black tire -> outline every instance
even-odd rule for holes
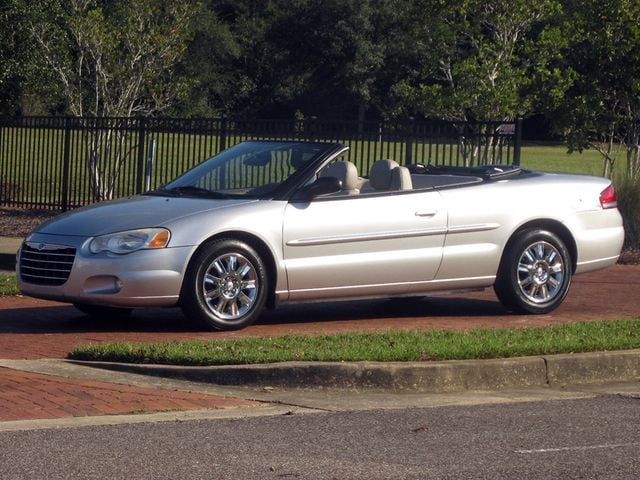
[[[501,302],[508,308],[516,313],[541,314],[548,313],[556,308],[562,303],[568,292],[571,283],[572,273],[572,264],[571,257],[563,241],[555,234],[549,231],[536,229],[530,229],[519,233],[508,246],[503,256],[494,287],[496,294]]]
[[[262,312],[267,296],[269,285],[265,266],[261,258],[252,247],[241,241],[230,239],[221,239],[205,244],[195,254],[188,267],[182,289],[180,305],[187,318],[201,323],[214,330],[235,330],[243,328],[254,322]]]
[[[81,303],[74,303],[73,306],[83,313],[93,318],[104,319],[121,319],[130,316],[133,309],[129,308],[113,307]]]

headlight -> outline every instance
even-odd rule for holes
[[[165,248],[168,244],[170,237],[170,231],[162,228],[149,228],[115,233],[101,236],[94,238],[90,243],[89,248],[92,253],[96,254],[104,251],[108,251],[117,254],[125,254],[144,249],[152,249]]]

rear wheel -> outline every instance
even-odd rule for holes
[[[507,308],[520,313],[544,314],[552,311],[562,303],[569,289],[572,275],[572,265],[570,255],[563,241],[554,233],[544,230],[532,229],[520,233],[508,247],[503,256],[494,289],[499,299]]]
[[[243,242],[230,239],[221,239],[204,246],[194,255],[186,274],[181,297],[181,306],[185,315],[215,330],[231,330],[243,328],[251,324],[261,313],[267,297],[268,280],[264,263],[252,247]]]

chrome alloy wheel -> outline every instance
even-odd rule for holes
[[[517,270],[518,285],[523,295],[530,301],[537,304],[541,304],[551,301],[562,291],[562,287],[565,281],[565,272],[566,268],[561,253],[551,244],[544,241],[539,241],[532,244],[524,250],[519,260]]]
[[[214,260],[207,269],[203,279],[203,294],[207,306],[215,315],[224,320],[231,321],[242,319],[252,307],[256,300],[260,286],[258,280],[258,276],[255,266],[245,257],[236,253],[225,253]]]

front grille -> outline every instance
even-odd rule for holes
[[[26,243],[22,246],[20,258],[20,275],[23,282],[41,285],[47,285],[56,286],[63,285],[69,277],[75,257],[76,249],[72,247],[44,244],[30,244]]]

